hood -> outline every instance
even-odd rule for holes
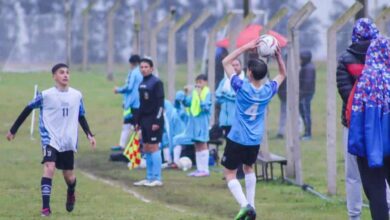
[[[301,64],[302,66],[307,64],[311,62],[312,57],[312,53],[310,51],[304,50],[306,51],[301,51],[300,54]]]
[[[370,19],[366,18],[359,18],[355,23],[352,34],[352,43],[355,43],[363,41],[370,41],[377,38],[379,34],[379,31],[376,26]]]

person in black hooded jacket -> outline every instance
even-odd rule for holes
[[[301,67],[299,75],[300,79],[300,87],[299,104],[299,108],[300,114],[304,123],[305,129],[304,136],[303,134],[302,140],[310,140],[312,136],[311,129],[311,102],[315,92],[315,88],[316,72],[314,64],[311,62],[312,56],[311,51],[302,51],[300,54],[301,63]]]

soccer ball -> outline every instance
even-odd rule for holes
[[[265,35],[260,36],[260,41],[257,47],[257,51],[260,57],[267,57],[271,55],[274,55],[276,51],[278,46],[278,42],[276,38],[270,35],[265,34]]]
[[[192,168],[192,162],[190,158],[186,157],[181,157],[179,160],[177,166],[178,164],[178,167],[184,171],[186,171]]]

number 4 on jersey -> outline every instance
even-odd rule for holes
[[[248,119],[252,121],[255,120],[257,115],[259,104],[254,104],[248,108],[244,113],[249,116],[252,116]]]

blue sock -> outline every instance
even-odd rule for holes
[[[152,167],[153,169],[153,162],[151,153],[145,153],[146,155],[146,179],[150,181],[154,180],[153,179],[153,172]]]
[[[42,177],[41,180],[41,187],[42,203],[42,207],[43,209],[48,208],[50,208],[50,199],[52,184],[52,179],[44,177]]]
[[[155,152],[151,154],[151,155],[153,162],[153,170],[152,168],[153,176],[153,180],[157,180],[161,181],[161,175],[162,163],[161,150],[159,150]]]

